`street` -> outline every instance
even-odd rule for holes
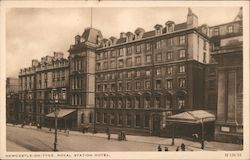
[[[159,137],[145,136],[139,136],[127,135],[127,141],[117,141],[117,135],[111,135],[111,140],[108,140],[106,135],[103,133],[92,134],[92,133],[83,134],[80,132],[74,131],[70,131],[69,137],[64,131],[58,132],[58,145],[57,147],[59,151],[156,151],[159,144],[161,145],[163,151],[164,151],[164,147],[168,147],[169,151],[175,151],[177,146],[184,142],[186,146],[186,150],[197,151],[201,151],[199,142],[188,141],[183,139],[175,139],[175,145],[171,147],[171,139]],[[49,132],[48,128],[44,128],[41,130],[27,126],[23,128],[18,126],[6,125],[7,137],[6,145],[7,151],[53,151],[54,135],[54,131]],[[205,150],[242,150],[243,146],[236,144],[213,142],[205,143]]]

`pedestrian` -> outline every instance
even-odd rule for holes
[[[161,145],[158,145],[158,151],[162,151]]]
[[[122,131],[122,140],[125,140],[126,142],[126,135],[125,131]]]
[[[179,146],[177,146],[176,151],[179,151]]]
[[[181,145],[181,150],[184,151],[185,151],[185,144],[183,142]]]
[[[110,135],[111,137],[109,128],[106,129],[106,133],[108,136],[108,140],[110,140]]]
[[[168,151],[168,147],[165,147],[165,151]]]
[[[69,129],[67,127],[66,132],[66,136],[69,136]]]

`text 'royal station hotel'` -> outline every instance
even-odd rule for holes
[[[167,132],[167,117],[181,112],[192,110],[208,110],[216,115],[215,130],[216,136],[225,137],[242,137],[242,61],[242,8],[232,22],[211,27],[207,25],[198,26],[198,17],[189,8],[186,22],[177,24],[173,21],[167,21],[164,25],[156,24],[153,31],[146,31],[142,28],[137,28],[134,33],[121,33],[119,38],[111,37],[105,40],[99,30],[92,28],[86,28],[83,34],[75,36],[75,44],[70,46],[68,59],[63,58],[63,53],[54,52],[54,57],[49,56],[43,57],[41,61],[33,60],[30,68],[21,69],[19,76],[21,88],[19,93],[20,105],[17,117],[19,121],[39,122],[45,125],[50,125],[50,116],[55,104],[51,102],[51,94],[55,91],[60,93],[58,105],[60,109],[59,118],[59,126],[74,129],[79,129],[83,127],[96,128],[100,130],[109,127],[114,131],[121,128],[129,132],[138,132],[149,135],[161,135]]]

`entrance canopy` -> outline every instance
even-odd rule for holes
[[[62,118],[66,116],[75,111],[75,109],[60,109],[57,117],[60,118]],[[55,117],[55,113],[53,112],[52,112],[48,114],[47,113],[46,117],[53,118]]]
[[[184,123],[195,124],[207,122],[215,121],[215,115],[204,110],[195,110],[193,111],[188,111],[181,113],[170,116],[166,119],[168,123],[169,122]]]

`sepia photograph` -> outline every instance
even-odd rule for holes
[[[145,2],[107,2],[100,1],[68,4],[64,2],[51,4],[46,7],[42,2],[21,5],[5,1],[1,7],[1,33],[5,43],[1,43],[1,63],[5,63],[1,70],[1,107],[1,136],[4,140],[1,144],[1,158],[6,159],[114,159],[167,159],[183,159],[192,157],[200,159],[217,159],[249,159],[249,54],[249,25],[249,2],[244,2],[228,4],[216,2],[198,3],[191,1],[182,5],[177,4],[160,2],[155,4],[151,1]]]

